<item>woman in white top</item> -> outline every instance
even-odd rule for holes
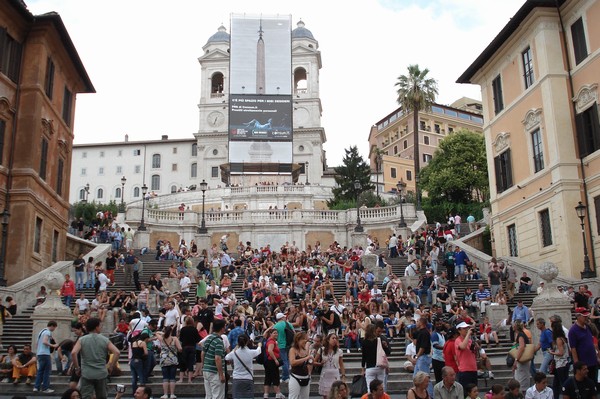
[[[337,334],[334,332],[330,332],[326,338],[323,346],[318,355],[317,354],[316,364],[322,366],[319,382],[319,394],[323,396],[326,399],[329,392],[334,381],[339,380],[345,381],[345,369],[343,359],[343,354],[340,348]]]
[[[248,348],[249,337],[244,333],[238,337],[236,348],[225,356],[225,361],[232,361],[234,367],[232,375],[232,380],[233,398],[238,399],[254,399],[254,386],[253,359],[257,356],[261,356],[261,343],[259,343],[257,349],[252,349]]]

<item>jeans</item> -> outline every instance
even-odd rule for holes
[[[368,392],[370,393],[370,389],[369,386],[371,382],[375,379],[377,379],[383,382],[385,381],[385,377],[386,371],[384,368],[375,366],[375,367],[366,368],[365,373],[365,377],[367,385]],[[384,385],[384,389],[385,391],[385,387]]]
[[[432,303],[432,290],[430,289],[422,288],[418,290],[417,294],[420,296],[424,294],[426,294],[427,298],[427,303],[430,304]]]
[[[131,373],[132,389],[134,393],[138,386],[138,382],[142,386],[146,384],[146,381],[144,369],[144,363],[142,359],[131,359],[130,364]]]
[[[352,348],[353,346],[359,349],[361,348],[360,341],[357,336],[356,341],[354,341],[348,336],[346,336],[345,341],[345,348],[348,349]]]
[[[144,367],[144,371],[146,379],[146,382],[150,377],[150,375],[154,369],[156,365],[155,354],[153,350],[148,350],[148,354],[146,360],[145,358]]]
[[[280,355],[282,362],[282,371],[281,380],[288,380],[289,378],[289,366],[290,368],[288,354],[288,349],[282,348],[280,348]]]
[[[432,259],[431,262],[431,267],[433,270],[434,271],[434,275],[437,275],[438,265],[438,260],[436,259]]]
[[[418,358],[414,368],[413,377],[417,372],[422,371],[429,375],[432,362],[432,359],[430,355],[422,355],[418,357]],[[433,397],[433,385],[431,381],[430,381],[427,388],[430,397]]]
[[[76,289],[80,290],[84,288],[84,277],[85,273],[84,271],[78,272],[80,271],[76,271],[76,279],[75,283]]]
[[[554,395],[554,399],[559,399],[559,396],[562,390],[562,387],[568,378],[569,376],[569,365],[564,367],[556,368],[552,387]]]
[[[87,272],[87,275],[86,288],[94,288],[95,284],[96,276],[94,271],[90,271],[92,272]]]
[[[74,296],[70,296],[68,295],[64,297],[66,307],[70,307],[73,297]]]
[[[539,371],[545,374],[549,373],[548,372],[548,368],[550,363],[554,356],[550,354],[548,350],[546,350],[542,352],[543,354],[543,358]]]
[[[34,387],[35,388],[43,391],[49,389],[50,381],[50,375],[52,367],[50,355],[37,355],[37,372]]]
[[[465,269],[465,265],[463,264],[459,264],[461,265],[455,265],[455,276],[459,276],[464,277]]]

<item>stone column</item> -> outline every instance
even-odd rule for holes
[[[496,328],[500,322],[508,317],[508,305],[490,305],[486,307],[486,316],[489,318],[490,324]]]
[[[356,245],[360,246],[364,249],[366,249],[367,245],[367,233],[365,232],[358,232],[352,231],[351,235],[351,239],[352,241],[350,246],[353,247]]]
[[[535,319],[542,318],[546,320],[546,327],[550,328],[549,318],[553,315],[559,315],[562,319],[564,327],[568,328],[572,325],[571,318],[571,313],[572,305],[567,297],[558,291],[557,286],[553,281],[558,275],[559,269],[553,262],[545,262],[540,265],[539,277],[546,281],[545,287],[541,294],[534,298],[531,308]],[[530,328],[534,338],[534,342],[538,343],[540,332],[534,325]]]
[[[198,252],[202,252],[203,249],[209,250],[211,247],[211,238],[210,234],[197,234],[199,233],[195,234],[195,241],[198,247]],[[244,212],[244,214],[248,213],[249,212]]]
[[[154,242],[151,246],[150,243],[150,231],[141,231],[137,230],[134,236],[134,248],[140,249],[144,247],[146,247],[151,251],[155,250],[155,244]]]
[[[59,272],[54,271],[47,274],[42,284],[47,288],[48,294],[44,303],[36,307],[31,317],[33,321],[33,327],[31,341],[34,352],[37,345],[39,333],[46,327],[49,321],[56,321],[58,325],[52,335],[54,340],[58,343],[68,338],[72,338],[71,326],[72,314],[69,308],[62,303],[62,300],[58,293],[65,280],[63,275]]]

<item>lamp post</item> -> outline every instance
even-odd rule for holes
[[[354,182],[354,186],[356,195],[356,199],[357,219],[357,224],[354,230],[356,232],[364,232],[364,229],[361,223],[359,211],[359,196],[361,188],[361,184],[359,180],[355,180]]]
[[[585,231],[584,219],[586,215],[587,208],[580,200],[577,207],[575,207],[576,213],[580,220],[582,235],[584,255],[584,269],[581,273],[581,278],[592,278],[596,277],[596,272],[591,270],[587,247]]]
[[[404,191],[407,185],[403,180],[402,177],[397,183],[397,190],[399,195],[400,201],[400,208],[401,214],[400,221],[398,226],[402,228],[406,228],[408,226],[407,225],[404,218],[403,211],[403,205],[404,199],[403,197]]]
[[[7,286],[7,282],[5,278],[5,263],[7,251],[8,237],[8,228],[10,213],[6,207],[2,213],[2,248],[0,252],[0,287],[4,287]]]
[[[90,188],[90,184],[88,182],[84,188],[85,192],[85,197],[83,201],[82,199],[82,202],[87,203],[88,201],[88,197]]]
[[[122,188],[121,193],[121,202],[120,211],[123,212],[125,211],[124,200],[124,187],[127,179],[124,175],[121,179]]]
[[[305,170],[306,180],[305,184],[308,185],[309,185],[309,174],[308,176],[309,170],[309,163],[307,160],[305,163]]]
[[[146,231],[146,227],[144,223],[145,204],[146,200],[146,196],[148,189],[148,188],[145,183],[144,183],[142,187],[142,195],[143,193],[142,202],[142,212],[140,226],[138,227],[138,231]]]
[[[197,231],[200,234],[205,234],[208,232],[205,223],[205,192],[207,191],[208,185],[204,178],[200,184],[200,189],[202,192],[202,213],[201,224]]]

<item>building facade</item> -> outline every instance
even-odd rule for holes
[[[494,248],[496,256],[517,256],[530,263],[549,261],[556,263],[564,276],[579,277],[584,268],[584,247],[587,251],[591,269],[597,263],[600,250],[600,131],[598,120],[598,85],[600,71],[600,0],[532,1],[528,0],[483,52],[457,81],[481,85],[485,123],[484,128],[490,182],[491,216]],[[584,246],[580,221],[575,208],[580,202],[587,207],[584,221],[586,242]],[[595,275],[587,272],[583,277]]]
[[[398,108],[372,126],[369,134],[370,162],[373,172],[377,177],[373,183],[378,184],[381,192],[395,191],[397,182],[401,179],[407,184],[406,191],[415,191],[414,157],[413,113],[403,113],[402,108]],[[483,117],[477,112],[482,102],[466,98],[462,98],[450,106],[434,104],[429,112],[419,112],[419,128],[421,167],[425,167],[432,158],[441,140],[448,135],[458,130],[465,129],[479,133],[483,132]]]
[[[0,277],[12,284],[42,270],[57,260],[64,258],[68,220],[70,176],[68,172],[71,168],[74,112],[77,94],[96,92],[58,13],[50,13],[33,16],[20,0],[0,0],[0,206],[2,212],[2,249],[0,257]]]

